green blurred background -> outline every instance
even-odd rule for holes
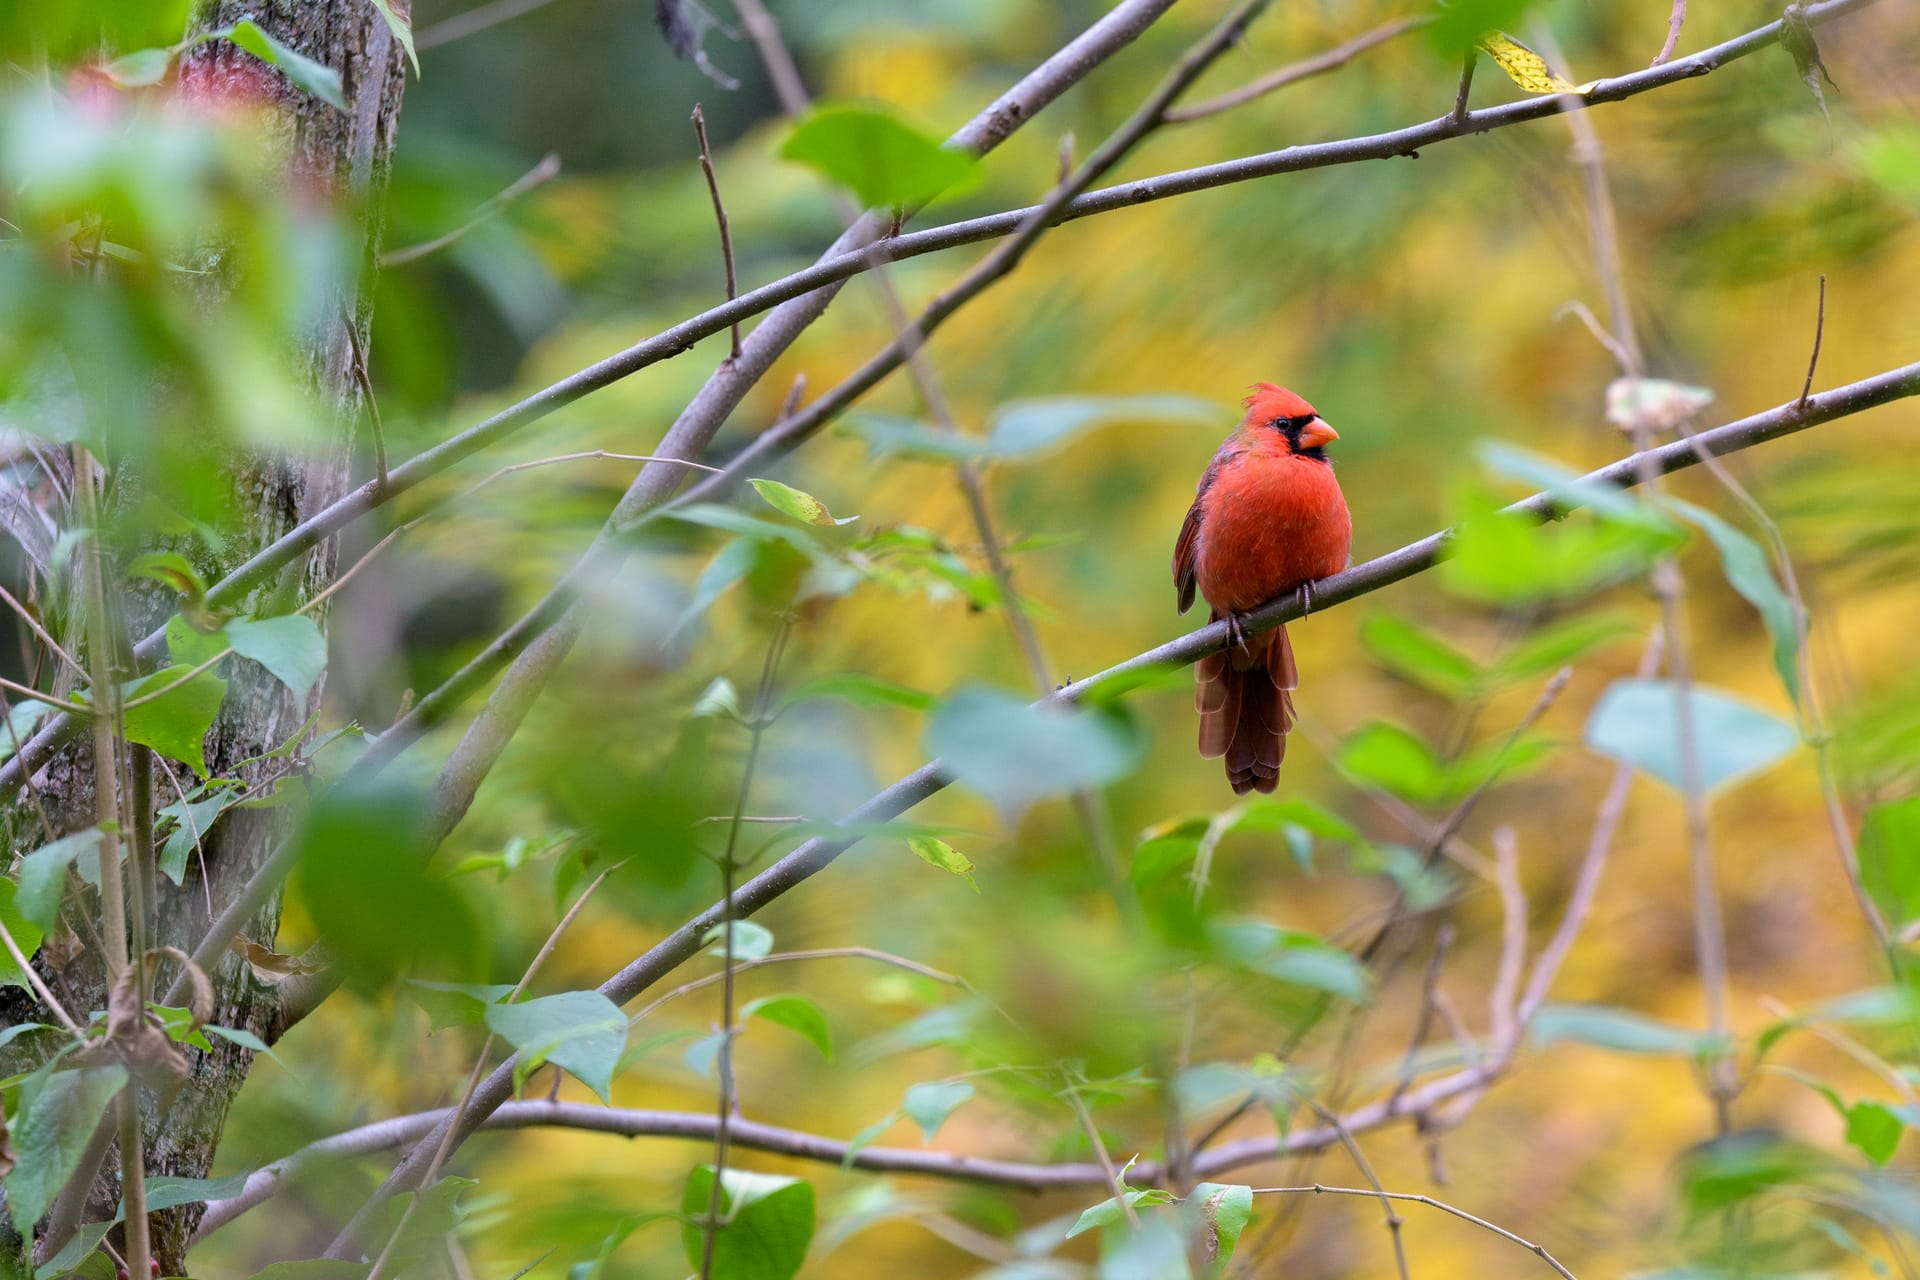
[[[1442,527],[1484,475],[1479,442],[1511,441],[1583,470],[1626,452],[1600,411],[1613,360],[1561,307],[1576,299],[1604,312],[1568,128],[1550,118],[1397,158],[1251,182],[1064,226],[929,347],[963,430],[978,431],[1011,399],[1091,394],[1198,397],[1213,416],[1120,420],[986,473],[1022,588],[1058,678],[1086,675],[1182,632],[1166,564],[1193,485],[1255,379],[1292,386],[1341,430],[1335,456],[1364,560]],[[421,0],[421,78],[406,89],[385,242],[390,249],[438,237],[551,152],[562,171],[442,252],[380,273],[372,362],[392,452],[407,454],[720,298],[719,252],[687,114],[703,104],[745,286],[804,266],[839,230],[830,188],[776,153],[789,129],[747,43],[713,31],[705,44],[733,91],[671,55],[641,2],[561,0],[442,44],[452,6]],[[1823,28],[1829,119],[1777,49],[1594,113],[1617,202],[1626,281],[1653,373],[1712,389],[1711,426],[1799,394],[1822,274],[1828,279],[1821,387],[1912,361],[1920,334],[1920,9],[1889,0]],[[939,986],[849,958],[747,973],[742,997],[803,990],[827,1012],[835,1058],[768,1024],[749,1025],[737,1052],[744,1115],[846,1139],[891,1112],[908,1085],[1011,1062],[1084,1061],[1091,1075],[1121,1074],[1180,1036],[1163,969],[1117,911],[1072,808],[1054,799],[1012,818],[958,789],[921,810],[976,867],[977,892],[886,840],[867,843],[760,917],[784,949],[874,946],[965,976],[1031,1030],[910,1048],[884,1038],[952,1000]],[[1574,1044],[1533,1049],[1462,1126],[1429,1144],[1403,1126],[1361,1139],[1386,1186],[1435,1193],[1549,1247],[1582,1277],[1661,1272],[1725,1256],[1724,1222],[1689,1211],[1682,1160],[1713,1128],[1689,1063]],[[1380,720],[1455,747],[1501,741],[1540,692],[1537,676],[1467,705],[1436,696],[1378,662],[1362,631],[1385,616],[1410,619],[1482,662],[1564,618],[1618,617],[1541,725],[1555,751],[1482,801],[1462,835],[1484,851],[1496,825],[1515,829],[1538,942],[1556,919],[1611,764],[1580,745],[1585,718],[1608,681],[1631,672],[1656,608],[1639,582],[1496,610],[1424,576],[1297,625],[1303,719],[1280,783],[1390,847],[1420,840],[1331,761],[1343,739]],[[1833,719],[1853,810],[1910,793],[1920,755],[1920,683],[1912,672],[1920,412],[1906,402],[1741,455],[1729,465],[1779,520],[1809,595],[1814,677]],[[599,592],[589,632],[441,855],[446,870],[596,822],[684,736],[684,711],[716,675],[751,690],[767,643],[766,611],[741,589],[669,636],[712,546],[687,536],[654,548]],[[339,599],[330,715],[378,726],[457,667],[571,563],[624,488],[634,464],[599,459],[505,476],[409,534]],[[1884,979],[1832,852],[1808,749],[1714,799],[1738,1030]],[[1102,11],[1067,0],[782,0],[773,7],[816,95],[883,101],[944,135]],[[245,1168],[351,1124],[447,1103],[477,1044],[395,994],[337,997],[282,1043],[239,1101],[217,1172]],[[564,1276],[632,1216],[672,1209],[701,1144],[532,1131],[476,1139],[460,1166],[481,1179],[465,1240],[477,1275]],[[1699,1026],[1681,805],[1670,790],[1638,781],[1595,912],[1554,994]],[[1102,1193],[993,1193],[741,1154],[745,1165],[814,1179],[828,1220],[805,1275],[976,1275],[994,1267],[941,1237],[955,1220],[995,1237],[1076,1214]],[[969,683],[1028,688],[1003,618],[954,590],[864,588],[802,612],[781,682],[854,670],[942,696]],[[1123,164],[1120,179],[1431,119],[1451,103],[1456,71],[1415,33],[1237,112],[1161,131]],[[808,702],[775,725],[750,811],[833,816],[925,759],[924,718],[906,709]],[[979,166],[979,180],[933,204],[918,225],[1034,202],[1053,180],[1062,133],[1088,153],[1220,7],[1185,3]],[[1392,892],[1374,863],[1327,842],[1306,868],[1280,832],[1231,836],[1212,869],[1217,902],[1351,945]],[[877,454],[837,427],[774,473],[872,528],[930,529],[977,571],[976,540],[949,466]],[[584,450],[646,453],[727,350],[724,335],[568,408],[432,487],[453,494],[503,464]],[[1184,681],[1130,698],[1141,763],[1099,797],[1124,859],[1144,829],[1230,800],[1216,763],[1199,761]],[[544,991],[592,986],[715,895],[712,872],[669,870],[615,877],[541,975]],[[1317,1200],[1257,1210],[1246,1274],[1323,1278],[1391,1274],[1378,1205]],[[1764,632],[1698,537],[1683,555],[1696,675],[1789,719]],[[944,1149],[1038,1160],[1085,1156],[1071,1112],[1019,1074],[989,1069],[937,1137]],[[1424,942],[1358,1021],[1329,1020],[1295,1060],[1331,1107],[1401,1058],[1418,1011]],[[212,1238],[201,1270],[221,1274],[325,1238],[385,1168],[373,1162],[318,1175]],[[770,423],[795,376],[826,389],[890,337],[873,290],[856,280],[733,417],[723,452]],[[714,1087],[681,1058],[718,1016],[711,988],[645,1018],[613,1096],[623,1106],[707,1111]],[[1287,1043],[1304,1002],[1283,984],[1211,974],[1200,981],[1192,1061],[1246,1063]],[[489,981],[513,981],[558,914],[551,856],[455,879],[491,930]],[[1388,4],[1279,5],[1195,92],[1219,91],[1408,11]],[[1644,66],[1666,30],[1664,2],[1538,4],[1579,79]],[[1869,1274],[1815,1207],[1783,1196],[1739,1228],[1768,1249],[1756,1273]],[[1524,1275],[1536,1262],[1488,1232],[1412,1208],[1405,1232],[1416,1276]],[[1736,1118],[1855,1162],[1832,1106],[1787,1075],[1757,1075]],[[1491,892],[1468,885],[1441,982],[1481,1033],[1501,919]],[[1778,1051],[1846,1096],[1908,1098],[1812,1036]],[[601,1275],[680,1275],[677,1229],[639,1225]],[[1099,1117],[1116,1153],[1154,1152],[1161,1138],[1152,1098],[1126,1089]],[[1693,6],[1683,52],[1778,16],[1765,5]],[[984,249],[914,259],[893,273],[910,302],[926,300]],[[1340,1152],[1248,1174],[1256,1184],[1360,1180]],[[723,812],[745,735],[717,725],[714,812]],[[1715,481],[1689,472],[1673,490],[1736,518]],[[416,499],[349,535],[350,555],[422,507]],[[917,416],[912,388],[896,376],[866,407]],[[1476,105],[1518,96],[1483,66]],[[1234,1133],[1272,1132],[1258,1108]],[[879,1140],[918,1145],[905,1121]]]

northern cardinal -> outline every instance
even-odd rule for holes
[[[1235,793],[1273,792],[1294,715],[1291,693],[1299,683],[1294,657],[1284,625],[1250,641],[1242,631],[1242,616],[1262,603],[1346,568],[1352,539],[1349,510],[1324,449],[1338,435],[1298,394],[1262,381],[1244,401],[1246,415],[1206,469],[1175,544],[1173,570],[1181,614],[1192,606],[1197,589],[1211,607],[1210,620],[1228,619],[1230,646],[1196,664],[1200,754],[1205,758],[1225,757],[1225,773]]]

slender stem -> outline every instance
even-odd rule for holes
[[[342,325],[349,343],[353,377],[366,407],[375,465],[374,483],[380,491],[385,491],[390,483],[383,425],[369,373],[358,325],[351,316],[342,315]]]
[[[33,613],[2,586],[0,586],[0,599],[20,617],[34,634],[57,656],[82,678],[86,677],[86,669],[77,658],[55,640]]]
[[[1379,1189],[1338,1187],[1320,1184],[1252,1188],[1255,1195],[1329,1195],[1363,1197],[1422,1204],[1466,1221],[1492,1232],[1532,1252],[1546,1263],[1565,1280],[1575,1280],[1573,1274],[1543,1247],[1489,1221],[1454,1206],[1422,1194],[1387,1192]]]
[[[1199,103],[1169,110],[1164,118],[1168,124],[1186,123],[1222,113],[1263,97],[1289,85],[1339,69],[1364,52],[1434,20],[1430,15],[1415,15],[1386,22],[1331,49],[1276,69],[1238,88]]]
[[[1823,342],[1827,278],[1824,272],[1819,275],[1819,294],[1815,333],[1812,345],[1806,377],[1798,403],[1804,405],[1810,396]]]
[[[1100,1167],[1110,1190],[1131,1228],[1137,1232],[1140,1227],[1139,1217],[1127,1194],[1126,1184],[1107,1150],[1097,1125],[1076,1085],[1070,1082],[1065,1092]]]
[[[384,269],[412,262],[448,247],[501,212],[512,201],[557,177],[562,169],[558,154],[549,153],[530,170],[501,191],[484,201],[466,221],[449,232],[422,243],[382,253],[378,264]],[[416,48],[425,47],[416,42]]]
[[[751,715],[749,745],[742,771],[725,849],[719,861],[722,884],[722,985],[721,1026],[716,1068],[718,1080],[712,1179],[704,1222],[700,1280],[710,1280],[719,1230],[722,1192],[736,1102],[731,1048],[735,1031],[735,958],[734,917],[731,907],[739,864],[737,858],[739,838],[771,706],[772,685],[792,627],[790,618],[780,618],[769,643]]]
[[[1667,34],[1660,50],[1649,66],[1657,67],[1667,62],[1676,50],[1681,32],[1687,15],[1687,0],[1673,0],[1668,26]]]
[[[718,186],[701,106],[697,102],[690,113],[698,149],[698,158],[710,195],[717,224],[724,265],[726,296],[729,302],[735,301],[738,294],[734,255],[729,221]],[[731,327],[731,346],[730,359],[737,361],[741,355],[741,334],[739,322],[735,321]]]
[[[1478,49],[1471,46],[1463,53],[1461,68],[1454,103],[1447,119],[1457,123],[1465,120],[1469,112],[1470,94],[1478,58]]]

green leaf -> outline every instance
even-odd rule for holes
[[[1427,38],[1432,47],[1444,57],[1456,60],[1490,31],[1505,28],[1517,28],[1534,0],[1456,0],[1451,4],[1439,8],[1427,30]]]
[[[1124,1222],[1126,1214],[1118,1197],[1104,1200],[1086,1209],[1068,1231],[1065,1238],[1071,1239],[1090,1230]],[[1126,1203],[1136,1208],[1171,1203],[1173,1197],[1165,1189],[1132,1189],[1126,1192]]]
[[[1858,842],[1858,856],[1863,887],[1890,923],[1897,927],[1920,917],[1920,795],[1875,806],[1865,815]]]
[[[236,783],[221,779],[215,779],[195,793],[191,799],[172,803],[160,809],[156,815],[159,820],[172,822],[157,859],[159,870],[176,885],[182,884],[187,863],[198,842],[203,842],[220,815],[240,802],[245,791]]]
[[[1389,671],[1448,699],[1459,699],[1472,691],[1484,676],[1479,664],[1429,631],[1394,614],[1374,614],[1362,621],[1358,639],[1369,656]]]
[[[908,838],[907,844],[915,855],[932,865],[964,879],[979,893],[979,887],[973,876],[974,864],[944,841],[934,837],[917,836]]]
[[[1356,957],[1309,934],[1281,928],[1260,920],[1237,920],[1215,925],[1210,933],[1214,949],[1221,959],[1270,978],[1338,995],[1356,1003],[1365,1003],[1371,995],[1371,976]]]
[[[165,629],[169,660],[174,666],[197,667],[216,658],[231,647],[222,630],[202,631],[182,614],[176,614],[168,620]]]
[[[243,1190],[250,1176],[247,1171],[216,1178],[153,1176],[146,1180],[146,1200],[148,1211],[155,1212],[185,1205],[232,1198]]]
[[[218,714],[228,683],[208,671],[183,680],[193,668],[175,664],[126,685],[123,695],[129,703],[144,694],[166,690],[149,703],[128,707],[123,716],[127,739],[151,748],[163,756],[188,764],[201,778],[209,775],[204,756],[204,740]]]
[[[457,1025],[477,1025],[485,1023],[488,1009],[502,1000],[515,989],[512,984],[479,984],[431,981],[415,979],[406,984],[407,993],[428,1013],[433,1030],[438,1030]]]
[[[1847,1110],[1845,1139],[1876,1165],[1885,1166],[1897,1149],[1905,1127],[1901,1117],[1883,1103],[1862,1099]]]
[[[1445,769],[1425,742],[1406,729],[1377,721],[1350,735],[1342,744],[1336,757],[1337,768],[1355,781],[1418,803],[1437,803],[1447,792]]]
[[[749,480],[750,484],[769,505],[804,524],[829,527],[854,521],[859,517],[849,517],[837,520],[823,502],[811,495],[775,480],[754,478]]]
[[[1586,742],[1595,750],[1631,764],[1679,791],[1683,786],[1677,735],[1677,697],[1667,681],[1627,679],[1614,682],[1603,695],[1587,721]],[[1688,690],[1701,785],[1708,792],[1779,761],[1799,744],[1795,727],[1718,691],[1696,685]]]
[[[1101,786],[1127,774],[1138,764],[1145,747],[1131,723],[1118,715],[1053,704],[1034,706],[1010,692],[977,686],[962,689],[947,699],[933,716],[926,734],[927,746],[960,781],[996,804],[1004,812],[1017,812],[1043,797]]]
[[[420,75],[420,65],[414,42],[410,13],[402,13],[395,10],[390,0],[371,0],[394,36],[401,44],[413,66],[417,79]]]
[[[21,862],[18,874],[18,888],[12,902],[18,914],[33,925],[40,936],[53,932],[58,917],[67,871],[81,857],[91,855],[97,877],[98,855],[103,833],[96,827],[67,836],[30,853]],[[6,961],[0,959],[0,972],[5,972]]]
[[[294,889],[320,933],[328,939],[336,964],[350,988],[370,994],[421,965],[458,975],[472,972],[478,963],[480,940],[471,908],[442,878],[427,873],[429,850],[420,797],[393,782],[364,786],[337,785],[314,803],[299,833]]]
[[[157,551],[143,554],[133,559],[125,570],[127,578],[144,578],[160,582],[175,591],[190,605],[197,605],[204,599],[208,587],[197,569],[180,553],[168,551]],[[147,50],[129,57],[142,58],[150,54],[168,52],[163,50]]]
[[[227,1041],[251,1052],[271,1058],[285,1068],[286,1064],[269,1045],[253,1033],[243,1028],[233,1028],[207,1023],[201,1028],[205,1033]]]
[[[1596,616],[1576,616],[1544,627],[1518,642],[1509,653],[1494,664],[1493,673],[1499,684],[1507,684],[1556,671],[1600,646],[1641,629],[1631,620],[1613,613]]]
[[[817,1048],[824,1058],[832,1060],[831,1033],[825,1016],[814,1002],[799,995],[776,995],[753,1000],[741,1009],[741,1018],[757,1017],[794,1031]]]
[[[327,643],[317,624],[309,617],[297,613],[261,619],[246,617],[232,619],[224,628],[228,642],[235,652],[258,663],[289,689],[296,704],[304,705],[313,687],[319,680],[327,665]]]
[[[44,928],[24,914],[17,897],[19,890],[13,881],[0,878],[0,920],[23,955],[31,961],[46,933],[51,931],[51,925]],[[28,976],[9,952],[0,949],[0,987],[15,986],[31,990]],[[53,906],[57,915],[57,888]],[[64,875],[65,864],[61,864],[60,873]]]
[[[716,1280],[792,1280],[804,1262],[815,1227],[815,1193],[810,1183],[797,1179],[729,1169],[722,1174],[710,1275]],[[714,1169],[702,1164],[689,1173],[681,1204],[683,1246],[691,1268],[701,1270],[707,1217],[714,1186]]]
[[[11,1117],[11,1141],[17,1162],[4,1181],[10,1217],[19,1222],[36,1223],[74,1172],[103,1112],[128,1081],[125,1068],[116,1064],[77,1070],[38,1072],[22,1085],[17,1109]]]
[[[1590,517],[1542,525],[1530,515],[1506,512],[1484,495],[1468,493],[1457,499],[1458,523],[1442,550],[1441,577],[1446,588],[1464,597],[1503,606],[1572,599],[1605,584],[1626,580],[1643,573],[1657,555],[1682,544],[1685,532],[1663,520],[1655,524]]]
[[[86,1280],[111,1280],[117,1276],[117,1271],[103,1255],[94,1269],[91,1256],[119,1220],[118,1216],[114,1221],[83,1223],[64,1247],[32,1273],[36,1280],[65,1280],[69,1277],[82,1277]]]
[[[1798,633],[1794,605],[1775,577],[1772,566],[1760,545],[1713,513],[1677,499],[1667,498],[1664,503],[1701,528],[1718,549],[1727,582],[1758,611],[1771,637],[1774,663],[1790,698],[1798,702]]]
[[[577,991],[558,994],[518,1003],[488,1005],[484,1014],[488,1028],[512,1044],[520,1054],[525,1074],[543,1062],[552,1062],[574,1075],[606,1101],[610,1094],[612,1074],[626,1043],[628,1024],[620,1009],[598,991]]]
[[[1567,1040],[1637,1055],[1694,1057],[1706,1051],[1712,1043],[1703,1033],[1655,1020],[1627,1010],[1606,1006],[1574,1004],[1548,1004],[1539,1009],[1529,1028],[1533,1042],[1541,1047]]]
[[[203,39],[226,39],[264,61],[279,68],[294,85],[341,111],[347,110],[339,72],[299,53],[265,31],[252,18],[244,18],[229,27],[206,33]]]
[[[860,673],[839,673],[816,678],[805,683],[792,691],[785,700],[786,706],[812,699],[839,699],[861,706],[893,705],[923,712],[933,709],[937,701],[933,695],[907,686]]]
[[[119,57],[98,69],[120,88],[148,87],[160,83],[167,75],[172,65],[174,54],[170,48],[146,48]]]
[[[1215,1259],[1211,1274],[1224,1274],[1252,1213],[1253,1197],[1251,1188],[1246,1185],[1230,1185],[1207,1182],[1195,1185],[1187,1201],[1196,1206],[1203,1234],[1203,1244],[1210,1243],[1213,1248],[1203,1248],[1203,1255]]]
[[[931,1143],[938,1131],[955,1110],[975,1096],[976,1090],[972,1084],[964,1081],[918,1082],[907,1089],[901,1112],[921,1128],[924,1143]]]
[[[1673,526],[1661,513],[1636,499],[1624,488],[1585,476],[1558,462],[1500,442],[1488,441],[1479,446],[1478,452],[1483,463],[1496,474],[1519,481],[1550,496],[1563,509],[1583,508],[1622,524],[1668,530]]]
[[[759,959],[769,954],[773,948],[774,936],[770,930],[750,920],[732,921],[731,936],[734,960]],[[717,941],[726,936],[725,926],[715,925],[703,936],[702,943],[715,943],[707,948],[707,954],[718,957],[725,955],[725,948]]]
[[[970,173],[975,159],[966,152],[949,149],[884,106],[828,103],[817,106],[797,124],[779,152],[783,157],[806,165],[849,190],[867,207],[919,206]]]

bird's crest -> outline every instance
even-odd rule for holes
[[[1249,412],[1249,417],[1257,422],[1280,418],[1312,417],[1316,412],[1312,406],[1292,391],[1269,382],[1253,383],[1250,392],[1243,401],[1243,405]]]

